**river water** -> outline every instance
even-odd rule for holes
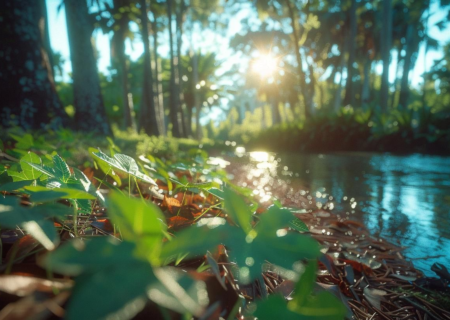
[[[316,198],[318,205],[332,202],[333,212],[364,223],[375,237],[379,237],[405,247],[404,255],[412,260],[415,266],[429,276],[437,276],[429,269],[434,262],[438,262],[450,268],[450,158],[424,155],[414,155],[402,156],[383,154],[357,153],[335,154],[285,154],[271,155],[269,159],[275,159],[277,176],[282,177],[292,185],[300,185],[309,190],[309,195]],[[261,157],[265,153],[259,153],[255,158]]]

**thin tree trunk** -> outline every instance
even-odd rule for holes
[[[45,14],[39,2],[34,0],[1,0],[0,5],[1,18],[0,23],[0,41],[1,45],[0,64],[0,94],[1,98],[0,119],[1,126],[6,127],[17,125],[27,130],[34,129],[41,129],[47,126],[56,129],[68,123],[68,118],[58,98],[53,81],[52,72],[47,52],[45,48]]]
[[[155,75],[154,84],[155,91],[157,104],[156,104],[159,117],[158,117],[160,132],[161,135],[166,135],[165,117],[164,108],[164,104],[162,84],[162,80],[160,60],[158,58],[158,50],[157,52],[158,44],[158,33],[156,17],[155,13],[153,13],[154,18],[152,22],[153,40],[154,46],[153,44],[154,56],[153,63]]]
[[[172,20],[172,0],[166,0],[167,8],[168,23],[169,37],[170,59],[170,70],[169,93],[169,97],[170,117],[172,125],[172,133],[174,137],[182,137],[182,128],[180,122],[179,115],[178,94],[176,86],[175,77],[176,67],[174,62],[175,58],[174,53],[173,39]]]
[[[390,107],[392,110],[395,106],[396,99],[398,95],[397,96],[398,88],[398,81],[399,77],[398,76],[400,68],[401,63],[403,60],[403,58],[401,56],[401,48],[398,48],[397,53],[397,63],[396,67],[394,83],[393,82],[394,92],[391,98],[391,103]]]
[[[343,73],[345,65],[345,55],[343,54],[347,45],[348,40],[347,36],[344,41],[343,47],[341,53],[341,59],[339,67],[340,77],[340,78],[337,89],[335,94],[334,107],[335,112],[338,112],[342,106],[342,97],[343,77]]]
[[[49,63],[51,71],[51,76],[54,80],[54,67],[55,67],[53,59],[53,52],[51,46],[49,29],[47,9],[45,0],[39,0],[40,4],[40,9],[42,14],[39,22],[39,26],[41,33],[43,41],[43,46],[45,50],[47,53]]]
[[[146,0],[140,0],[141,8],[142,35],[144,47],[144,64],[143,87],[143,95],[141,105],[141,119],[142,127],[147,134],[158,136],[160,135],[160,130],[158,126],[158,115],[155,106],[155,102],[153,88],[153,79],[151,65],[151,60],[149,36],[148,23],[148,13]]]
[[[370,58],[370,54],[368,53],[367,52],[366,57],[363,69],[363,82],[361,96],[361,103],[363,108],[365,109],[367,108],[370,97],[370,73],[372,61]]]
[[[413,24],[409,24],[407,28],[406,41],[406,50],[404,60],[400,90],[399,105],[405,108],[408,104],[409,96],[409,74],[412,67],[412,58],[415,50],[414,31],[415,27]]]
[[[183,29],[183,16],[186,9],[185,5],[184,0],[181,0],[180,8],[176,13],[176,31],[177,53],[177,61],[176,76],[175,80],[178,85],[179,99],[180,112],[181,116],[181,121],[183,130],[183,134],[186,138],[192,134],[189,131],[189,127],[187,123],[187,117],[184,99],[184,97],[181,79],[182,75],[181,64],[181,52]]]
[[[74,117],[76,128],[81,131],[90,132],[97,132],[101,134],[108,135],[112,134],[107,118],[100,87],[100,83],[94,51],[91,40],[93,28],[89,17],[87,4],[85,0],[81,1],[77,0],[66,0],[65,3],[67,27],[70,49],[70,54],[72,65],[73,88],[74,94],[75,117]]]
[[[350,27],[348,49],[349,54],[347,64],[347,75],[346,88],[344,100],[344,105],[350,105],[353,107],[355,106],[355,102],[354,85],[353,80],[354,68],[353,64],[355,63],[356,51],[356,33],[357,31],[356,0],[351,0],[351,5],[349,13]]]
[[[392,0],[383,0],[382,30],[381,47],[381,52],[383,64],[383,70],[381,82],[380,95],[380,104],[381,108],[385,113],[388,109],[389,91],[389,75],[390,57],[390,53],[392,42]]]
[[[424,54],[424,59],[423,63],[424,67],[423,80],[422,97],[421,102],[422,100],[422,104],[423,108],[425,106],[426,94],[426,76],[427,70],[426,72],[427,64],[427,55],[429,47],[428,44],[428,38],[427,40],[428,34],[428,23],[430,15],[430,8],[431,2],[432,1],[428,0],[427,7],[427,15],[424,22],[425,27],[424,30],[424,39],[425,43]]]
[[[196,109],[196,137],[199,141],[202,137],[202,131],[200,125],[200,115],[202,106],[201,105],[198,93],[196,86],[199,82],[198,65],[198,57],[197,52],[193,51],[192,62],[193,66],[193,79],[194,89],[193,87],[194,93],[194,105]]]
[[[292,0],[285,0],[286,4],[288,8],[290,20],[291,22],[291,26],[293,30],[292,34],[294,39],[294,43],[295,53],[297,64],[297,71],[299,79],[299,88],[301,93],[302,93],[305,111],[305,118],[310,118],[310,100],[308,96],[306,85],[305,77],[305,73],[303,71],[303,64],[299,44],[299,36],[296,24],[296,20],[294,10],[290,1]]]
[[[118,29],[114,33],[112,40],[113,48],[112,56],[116,63],[118,71],[118,75],[121,86],[122,92],[123,125],[124,129],[132,128],[133,124],[131,110],[129,103],[128,95],[129,91],[128,76],[128,70],[127,61],[125,53],[125,41],[126,37],[125,35],[128,28],[128,19],[123,15],[117,23]],[[126,4],[127,0],[114,0],[114,8],[117,9],[124,7],[127,3]]]

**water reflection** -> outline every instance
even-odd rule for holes
[[[402,156],[363,154],[334,154],[332,155],[288,155],[280,156],[283,160],[278,167],[278,174],[283,172],[283,166],[289,167],[294,174],[294,178],[306,185],[322,204],[330,201],[329,196],[333,196],[333,205],[337,213],[364,222],[375,236],[385,238],[394,243],[407,247],[404,254],[413,259],[439,255],[444,255],[444,257],[414,260],[415,265],[430,275],[435,275],[429,269],[434,262],[439,262],[450,267],[450,158],[418,155]],[[327,195],[324,200],[323,194]]]

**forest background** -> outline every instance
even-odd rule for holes
[[[274,149],[298,149],[330,148],[392,151],[401,145],[408,151],[448,152],[450,146],[449,118],[450,52],[448,20],[450,1],[413,0],[343,1],[190,1],[100,0],[86,1],[2,1],[1,38],[2,42],[0,84],[4,101],[1,111],[2,127],[19,126],[27,130],[63,126],[86,132],[90,131],[107,135],[138,132],[146,134],[222,141],[231,140]]]

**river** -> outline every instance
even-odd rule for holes
[[[437,276],[429,269],[434,262],[438,262],[450,268],[450,157],[419,155],[400,156],[387,154],[359,153],[313,154],[267,154],[260,151],[252,160],[273,160],[277,177],[281,177],[291,185],[303,185],[315,199],[319,205],[332,202],[333,212],[345,217],[362,222],[367,226],[373,236],[385,239],[395,244],[405,247],[404,255],[413,261],[415,266],[429,276]]]

